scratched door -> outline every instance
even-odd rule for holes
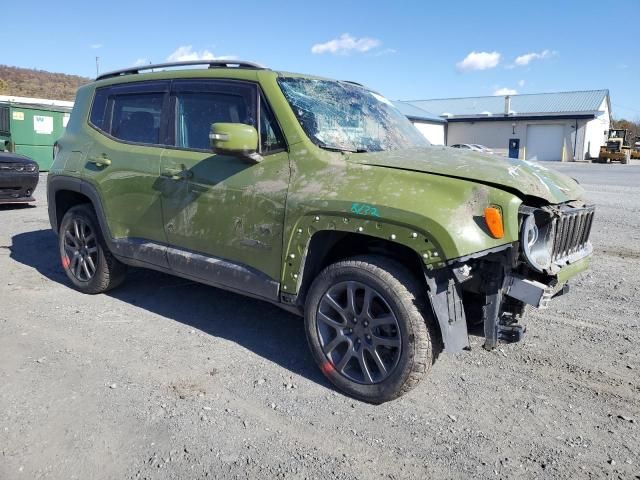
[[[257,95],[256,86],[246,82],[212,81],[174,81],[172,95],[174,104],[176,137],[175,148],[167,148],[162,155],[161,179],[157,186],[162,192],[163,219],[168,240],[173,247],[211,256],[250,266],[275,279],[280,278],[285,203],[290,174],[289,157],[279,133],[269,129],[265,106]],[[207,149],[210,124],[216,122],[232,122],[254,124],[259,130],[263,159],[259,164],[232,156],[215,154]],[[261,102],[260,114],[256,102]]]

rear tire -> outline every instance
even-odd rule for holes
[[[401,265],[384,257],[372,256],[361,256],[332,264],[323,270],[311,285],[305,305],[305,330],[312,354],[324,375],[339,389],[351,396],[366,402],[377,404],[397,398],[412,389],[429,370],[441,348],[439,336],[433,327],[432,317],[423,287],[411,273]]]
[[[103,293],[120,285],[125,278],[127,267],[113,256],[106,245],[93,208],[87,204],[82,204],[71,208],[67,211],[62,220],[58,237],[59,241],[59,251],[63,269],[75,288],[84,293],[91,294]]]

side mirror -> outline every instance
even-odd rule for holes
[[[238,123],[215,123],[211,125],[211,132],[209,135],[211,147],[215,153],[234,156],[247,159],[257,163],[261,161],[262,157],[257,153],[258,147],[258,134],[256,129],[250,125]]]

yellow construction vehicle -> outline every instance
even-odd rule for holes
[[[625,129],[611,129],[610,128],[606,144],[600,147],[599,155],[597,161],[601,163],[608,163],[612,161],[619,161],[623,164],[629,163],[632,149],[629,143],[629,131]]]
[[[636,136],[634,145],[631,151],[631,158],[634,159],[640,159],[640,136]]]

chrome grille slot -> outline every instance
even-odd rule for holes
[[[560,213],[554,221],[554,226],[555,230],[552,254],[552,261],[556,263],[585,248],[588,243],[592,225],[595,207],[593,206],[583,208],[566,210]]]

